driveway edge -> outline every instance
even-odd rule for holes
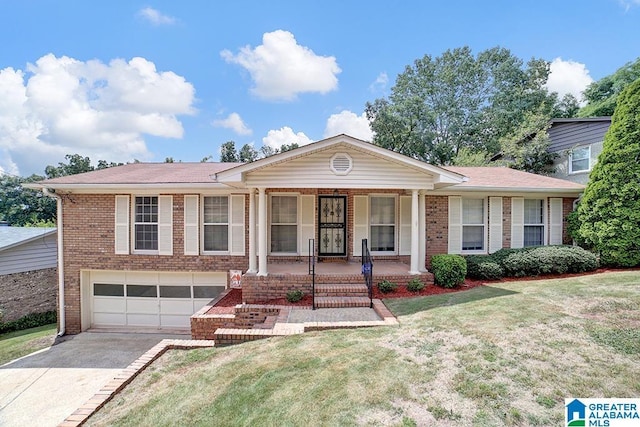
[[[168,350],[173,349],[184,349],[207,348],[214,347],[214,340],[190,340],[164,339],[146,352],[118,374],[115,376],[105,385],[90,399],[77,409],[60,424],[59,427],[71,427],[80,426],[86,422],[88,418],[100,409],[154,361]]]

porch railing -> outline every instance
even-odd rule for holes
[[[315,268],[316,264],[315,243],[315,239],[311,238],[308,243],[309,247],[308,246],[309,251],[308,266],[309,273],[312,277],[312,309],[314,310],[316,309],[315,298]]]
[[[368,246],[368,239],[362,239],[362,273],[364,277],[367,288],[370,301],[370,308],[373,308],[372,299],[373,301],[373,287],[372,283],[373,275],[373,264],[370,252]]]

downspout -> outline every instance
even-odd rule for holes
[[[57,211],[56,215],[57,217],[57,241],[58,263],[58,280],[59,308],[58,313],[59,327],[58,336],[63,336],[66,330],[65,313],[64,279],[64,271],[63,238],[63,228],[62,205],[62,198],[54,192],[56,191],[47,188],[43,188],[43,193],[48,196],[56,199]]]

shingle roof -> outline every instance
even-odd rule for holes
[[[48,234],[56,231],[56,228],[36,227],[18,227],[0,226],[0,251],[16,245]]]
[[[585,189],[584,185],[561,179],[529,173],[506,167],[470,167],[448,166],[444,168],[468,177],[468,181],[457,185],[453,188],[485,188],[488,190],[494,189],[533,190],[556,190],[579,191]]]
[[[222,171],[239,165],[242,163],[186,163],[180,162],[178,163],[133,163],[94,171],[80,174],[72,175],[41,181],[41,184],[155,184],[213,183],[214,179],[210,176]]]

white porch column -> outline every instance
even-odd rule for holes
[[[259,188],[258,213],[259,232],[258,241],[259,250],[258,263],[258,269],[257,276],[264,276],[268,275],[267,268],[267,208],[265,188]]]
[[[250,188],[249,191],[249,246],[248,250],[249,254],[249,262],[248,273],[257,273],[256,242],[256,223],[255,188]]]
[[[418,263],[418,267],[419,271],[424,272],[428,272],[425,266],[426,252],[426,211],[425,196],[424,192],[420,192],[418,197],[418,208],[419,212],[418,217],[419,225],[418,223],[419,234],[419,238],[418,242],[419,246],[418,255],[419,260]]]
[[[409,274],[420,274],[419,265],[419,239],[420,241],[419,232],[419,209],[418,190],[412,190],[411,211],[411,257],[410,255],[411,265]]]

